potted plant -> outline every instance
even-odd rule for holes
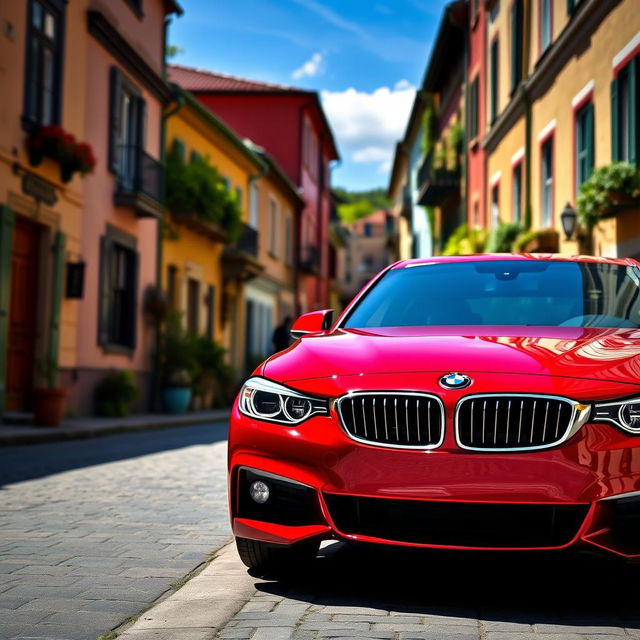
[[[596,226],[600,219],[612,216],[631,208],[640,208],[640,171],[631,164],[620,162],[595,169],[591,175],[581,186],[577,201],[577,211],[581,224],[590,232]]]
[[[195,369],[194,346],[193,338],[182,328],[180,313],[175,312],[168,315],[163,331],[160,337],[160,350],[159,359],[162,383],[161,395],[164,408],[168,413],[176,414],[185,413],[190,405],[192,394],[193,373]]]
[[[39,386],[34,389],[34,420],[36,425],[56,427],[60,425],[64,414],[65,403],[68,392],[64,389],[57,387],[57,383],[58,367],[56,359],[52,357],[46,357],[40,363],[40,372],[41,376],[46,382],[46,386]]]
[[[60,174],[62,182],[69,182],[72,178],[74,173],[78,172],[84,175],[93,171],[96,163],[91,146],[86,143],[78,143],[73,135],[67,132],[61,127],[57,125],[48,125],[39,128],[27,138],[27,150],[30,164],[37,166],[41,163],[44,157],[48,157],[60,164]]]
[[[123,417],[129,414],[131,403],[138,397],[138,389],[135,383],[134,372],[125,370],[111,371],[96,387],[94,397],[96,411],[98,415],[111,417]]]

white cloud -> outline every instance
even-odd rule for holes
[[[322,71],[323,61],[323,57],[321,53],[318,52],[313,54],[311,58],[300,67],[293,71],[291,75],[293,79],[300,79],[306,77],[313,77],[318,75]]]
[[[377,173],[386,173],[390,168],[396,142],[403,136],[415,95],[415,88],[403,79],[392,90],[388,87],[381,87],[369,93],[350,88],[341,92],[322,91],[321,95],[323,104],[343,154],[353,163],[377,163]]]

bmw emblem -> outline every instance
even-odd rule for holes
[[[469,376],[459,373],[450,373],[439,378],[439,384],[442,388],[449,389],[463,389],[471,385],[472,380]]]

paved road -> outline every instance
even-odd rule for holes
[[[319,558],[303,577],[285,583],[256,581],[256,590],[251,599],[217,636],[222,640],[317,640],[323,638],[406,640],[612,640],[640,639],[640,570],[585,557],[562,555],[486,555],[398,550],[353,550],[340,542],[322,550]]]
[[[137,614],[228,540],[226,481],[226,424],[219,424],[118,435],[101,438],[0,449],[0,639],[19,638],[92,640]]]

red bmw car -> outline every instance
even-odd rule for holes
[[[232,412],[229,440],[229,482],[232,525],[242,560],[254,570],[275,571],[314,556],[322,539],[434,548],[488,550],[600,549],[628,558],[640,558],[640,263],[633,260],[545,255],[486,255],[409,260],[393,264],[372,280],[333,324],[330,310],[305,314],[293,325],[294,344],[264,362],[242,388]]]

